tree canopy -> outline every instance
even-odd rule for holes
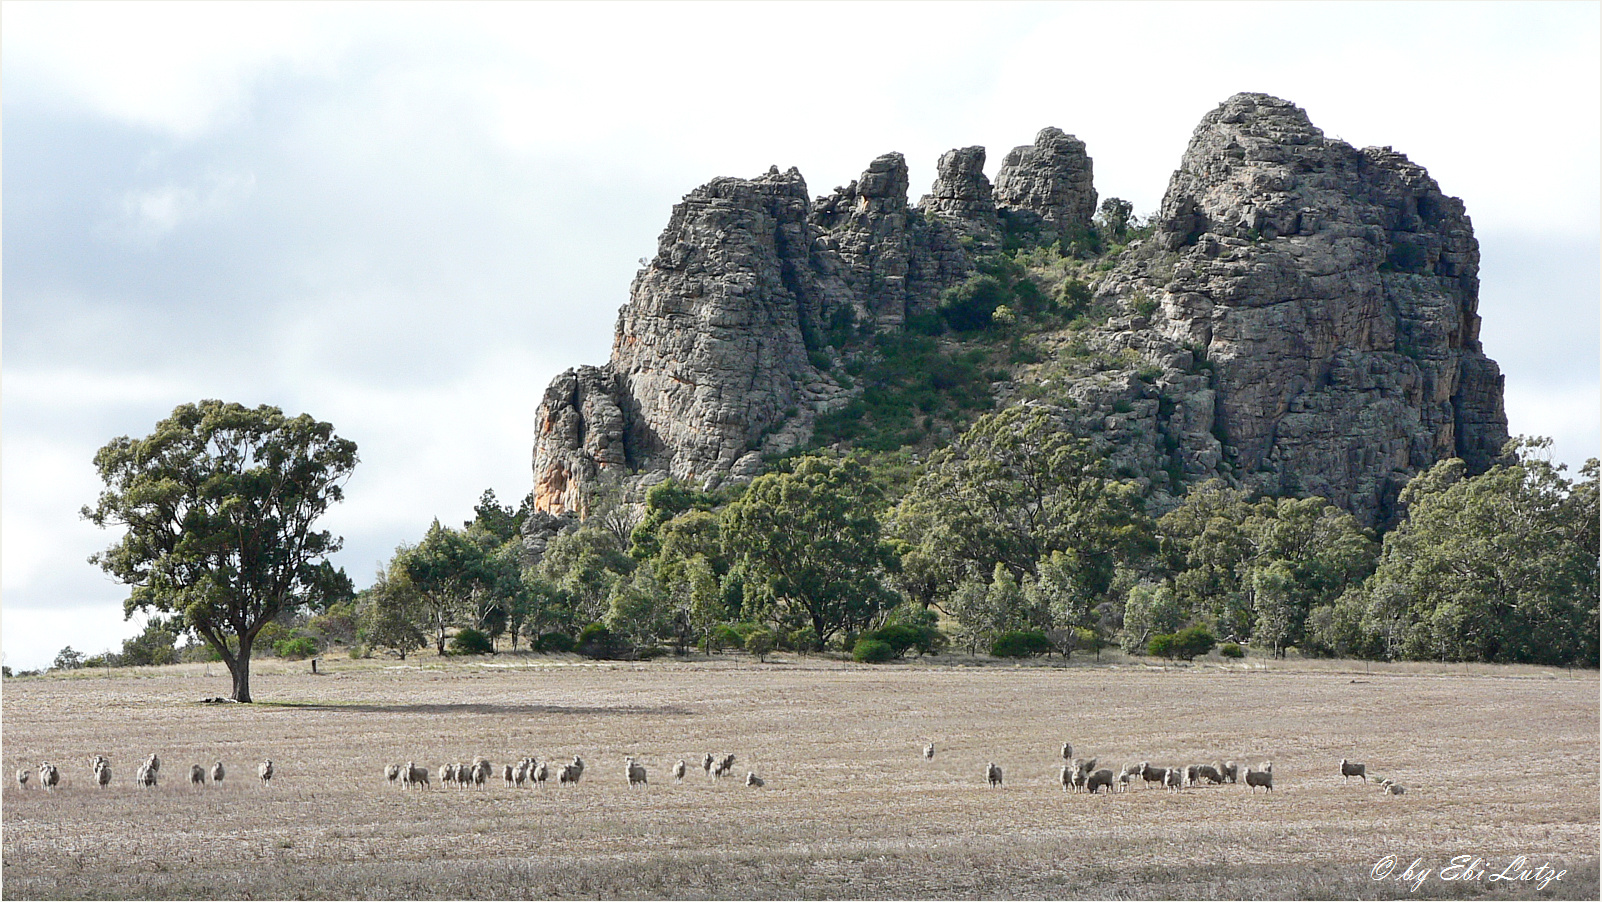
[[[251,702],[249,675],[252,646],[259,631],[281,611],[328,595],[334,571],[321,565],[341,546],[341,539],[313,527],[320,516],[342,497],[342,487],[358,461],[356,444],[336,436],[331,425],[304,415],[288,418],[277,408],[207,400],[178,407],[145,438],[118,437],[99,450],[93,462],[107,487],[93,507],[83,507],[82,515],[101,527],[124,527],[124,537],[89,560],[131,588],[124,614],[140,610],[176,613],[219,654],[232,675],[234,700]]]

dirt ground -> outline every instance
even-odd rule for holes
[[[5,680],[0,701],[3,748],[3,898],[1598,898],[1599,688],[1597,673],[1523,668],[1312,666],[965,666],[965,658],[874,667],[791,657],[599,665],[576,658],[499,656],[488,662],[325,661],[317,677],[303,663],[261,662],[253,679],[258,705],[200,704],[229,690],[218,664]],[[1273,762],[1274,793],[1227,785],[1089,796],[1061,790],[1062,742],[1116,770],[1127,763]],[[507,788],[498,767],[526,755],[561,761],[579,754],[588,765],[577,787]],[[496,763],[496,779],[484,789],[440,788],[438,766],[478,755]],[[430,767],[435,783],[425,792],[387,783],[384,765],[411,760]],[[1342,756],[1407,786],[1402,797],[1338,776]],[[49,793],[12,775],[45,759],[61,765],[65,785]],[[230,774],[221,785],[189,786],[188,766],[223,761]],[[705,752],[736,754],[733,777],[713,782],[699,767]],[[157,789],[134,787],[136,765],[153,751],[164,761]],[[87,763],[97,753],[112,758],[114,782],[97,789]],[[623,773],[627,754],[648,767],[649,786],[630,789]],[[1004,787],[987,789],[982,772],[990,760],[1004,768]],[[270,757],[277,773],[269,786],[255,779],[257,763]],[[691,770],[681,785],[668,771],[681,758]],[[747,771],[761,775],[765,788],[744,786]]]

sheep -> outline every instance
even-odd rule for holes
[[[455,782],[456,776],[456,765],[452,763],[441,764],[439,775],[439,781],[442,788],[448,784]]]
[[[145,788],[153,788],[157,786],[158,770],[151,766],[151,762],[147,760],[137,769],[135,781],[136,785]]]
[[[992,788],[1000,787],[1003,782],[1003,773],[1001,768],[993,762],[989,762],[986,767],[985,774],[988,786]]]
[[[1144,761],[1140,763],[1138,772],[1145,783],[1159,782],[1160,784],[1166,782],[1167,772],[1167,768],[1152,767],[1149,763]]]
[[[20,789],[26,790],[28,787],[28,783],[32,773],[32,769],[25,767],[17,769],[16,776],[16,780]]]
[[[1182,788],[1183,784],[1184,772],[1181,768],[1176,767],[1166,769],[1163,784],[1167,788],[1176,790]]]
[[[111,766],[108,761],[104,761],[97,765],[95,772],[96,781],[99,787],[104,788],[110,784],[112,776]]]
[[[504,785],[510,788],[517,785],[521,782],[515,779],[516,770],[513,764],[504,764],[502,773]]]
[[[1065,742],[1062,747],[1062,758],[1065,760],[1071,760],[1073,756],[1073,748],[1070,742]]]
[[[1102,768],[1088,774],[1084,786],[1085,790],[1091,794],[1095,794],[1099,788],[1106,788],[1110,794],[1114,780],[1114,775],[1112,770],[1108,768]]]
[[[392,763],[385,766],[384,770],[387,781],[392,785],[398,783],[401,775],[401,764]]]
[[[572,782],[578,782],[581,778],[585,768],[585,764],[579,756],[575,755],[570,765],[573,772],[572,778]]]
[[[714,779],[718,778],[730,771],[735,760],[735,755],[731,753],[724,756],[718,760],[712,772]]]
[[[759,788],[765,786],[765,781],[753,772],[748,772],[745,783],[746,786]]]
[[[674,778],[676,782],[682,782],[684,778],[687,768],[686,763],[683,759],[679,759],[673,767],[672,772]]]
[[[205,768],[199,764],[192,764],[189,774],[189,781],[192,786],[202,786],[206,783],[207,773]]]
[[[59,769],[54,765],[48,762],[42,762],[38,767],[41,785],[47,790],[52,791],[59,785],[60,779]]]
[[[488,760],[481,757],[476,757],[469,772],[470,779],[473,785],[480,788],[484,787],[489,776],[492,772],[492,765]]]
[[[1340,772],[1343,778],[1343,783],[1349,782],[1350,776],[1360,776],[1366,784],[1367,780],[1366,765],[1362,763],[1350,762],[1343,757],[1340,761]]]
[[[146,760],[146,764],[152,772],[159,773],[161,762],[158,755],[155,752]]]
[[[1065,792],[1073,788],[1073,779],[1074,775],[1072,766],[1065,765],[1060,768],[1060,783]]]
[[[258,766],[258,776],[263,786],[269,785],[274,775],[274,766],[271,759],[266,759]]]
[[[646,785],[648,781],[645,766],[638,764],[633,755],[626,758],[626,774],[629,785],[631,788],[637,785]]]
[[[927,743],[923,749],[923,757],[927,760],[932,760],[935,753],[935,747],[933,743]]]
[[[1273,792],[1272,767],[1271,762],[1265,762],[1259,770],[1255,770],[1248,766],[1244,775],[1246,784],[1252,790],[1260,786],[1268,792]]]
[[[531,780],[542,788],[547,781],[548,777],[548,767],[546,761],[540,760],[535,763],[531,772]]]
[[[1096,769],[1098,759],[1093,757],[1089,759],[1075,758],[1072,762],[1074,766],[1082,769],[1088,772]]]
[[[514,788],[519,788],[523,786],[527,780],[532,767],[531,759],[525,758],[519,761],[511,770],[511,781]]]
[[[402,785],[408,787],[415,786],[420,789],[428,786],[430,781],[428,767],[416,765],[415,762],[409,761],[401,769]]]
[[[1389,794],[1395,796],[1403,795],[1406,791],[1406,787],[1390,779],[1386,779],[1381,784],[1384,791]]]
[[[1220,772],[1230,784],[1234,784],[1238,783],[1239,767],[1237,763],[1233,761],[1225,761],[1219,768]]]
[[[1138,774],[1127,767],[1127,766],[1121,770],[1117,777],[1120,792],[1127,791],[1131,780]]]
[[[704,770],[709,777],[714,777],[713,772],[716,758],[711,752],[705,754],[702,764]]]
[[[1070,778],[1074,791],[1083,791],[1090,771],[1082,760],[1076,760],[1071,769]]]
[[[559,785],[577,782],[578,777],[572,765],[567,764],[559,767],[557,774],[557,781]]]
[[[1213,784],[1220,784],[1224,782],[1224,777],[1215,766],[1206,764],[1192,766],[1190,780],[1192,785],[1203,779]]]
[[[223,781],[226,772],[223,763],[217,760],[212,767],[210,775],[212,783],[219,783]]]

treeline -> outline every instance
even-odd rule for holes
[[[599,497],[590,518],[550,540],[537,564],[527,567],[521,527],[529,508],[502,508],[489,492],[461,530],[434,525],[416,546],[403,546],[360,602],[363,642],[405,654],[429,642],[439,651],[482,649],[499,636],[541,651],[576,651],[600,657],[740,648],[851,652],[865,660],[954,649],[995,654],[1094,652],[1115,643],[1127,652],[1191,657],[1224,642],[1304,655],[1596,666],[1598,655],[1598,464],[1590,460],[1575,482],[1546,460],[1547,441],[1526,441],[1509,448],[1510,463],[1469,479],[1460,460],[1442,462],[1413,480],[1401,496],[1405,519],[1381,538],[1321,498],[1257,498],[1214,481],[1194,488],[1179,507],[1153,519],[1136,485],[1113,477],[1085,439],[1071,434],[1044,408],[1021,406],[982,417],[952,444],[921,461],[905,452],[791,457],[747,486],[709,492],[668,480],[648,489],[642,509]]]

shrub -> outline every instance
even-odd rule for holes
[[[1046,654],[1051,648],[1050,640],[1039,630],[1021,630],[1002,633],[993,641],[990,652],[992,656],[1018,658],[1031,657]]]
[[[275,642],[273,646],[275,654],[281,658],[295,660],[313,656],[318,652],[317,642],[309,636],[295,636]]]
[[[901,657],[916,644],[920,637],[920,632],[918,628],[907,624],[891,624],[864,634],[863,638],[883,642],[891,647],[896,657]]]
[[[747,652],[758,657],[760,661],[765,661],[765,655],[772,652],[776,645],[776,638],[773,633],[765,629],[759,628],[749,632],[745,639],[744,647]]]
[[[351,659],[371,658],[371,651],[368,646],[361,644],[354,644],[349,646],[348,653]]]
[[[451,638],[448,647],[452,654],[466,655],[494,654],[493,643],[489,636],[481,631],[469,628],[464,628]]]
[[[557,632],[549,632],[538,635],[531,644],[532,650],[541,653],[567,653],[573,651],[576,644],[574,639],[565,633]]]
[[[663,656],[668,653],[668,648],[658,645],[636,647],[633,652],[633,657],[637,660],[652,660]]]
[[[807,626],[793,631],[787,637],[790,647],[794,650],[803,654],[818,650],[819,646],[819,637],[815,627]]]
[[[1211,632],[1202,626],[1193,626],[1182,630],[1175,634],[1175,652],[1177,656],[1187,661],[1193,660],[1196,656],[1206,654],[1217,644],[1216,639]]]
[[[577,639],[575,649],[581,655],[594,659],[609,659],[615,656],[617,643],[611,632],[603,623],[592,623],[582,629]]]
[[[1147,649],[1148,655],[1170,659],[1177,656],[1177,638],[1175,634],[1158,634],[1149,639]]]
[[[728,624],[719,624],[713,628],[707,642],[709,652],[715,652],[724,648],[741,648],[744,644],[744,637],[739,630]]]
[[[864,637],[857,641],[852,652],[854,660],[861,663],[879,663],[889,661],[898,656],[890,644],[880,640]]]
[[[1237,659],[1245,658],[1245,652],[1239,644],[1233,642],[1229,642],[1219,646],[1219,654],[1223,657]]]

